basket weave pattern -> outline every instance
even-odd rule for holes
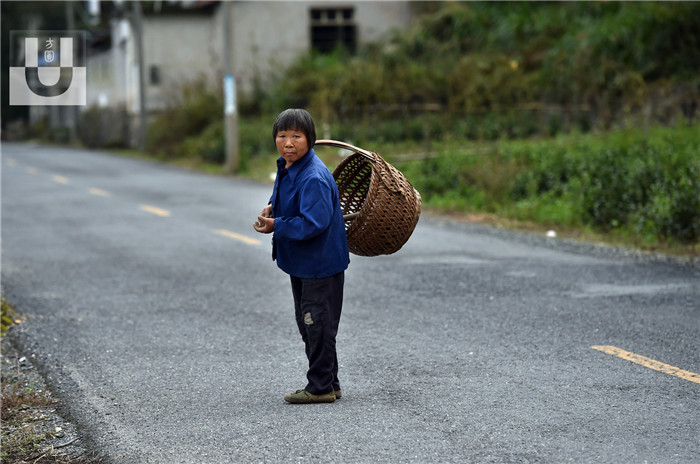
[[[362,150],[336,141],[317,141],[315,144],[341,146],[357,150],[341,162],[333,173],[339,190],[341,207],[344,215],[358,213],[356,217],[345,222],[349,251],[361,256],[375,256],[383,254],[391,254],[399,250],[409,239],[419,219],[421,208],[421,197],[402,173],[382,158],[379,154]]]

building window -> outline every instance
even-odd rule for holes
[[[311,41],[312,49],[316,50],[322,53],[329,53],[339,46],[351,52],[355,52],[357,39],[357,30],[354,20],[354,8],[344,7],[342,8],[314,8],[310,9]]]
[[[156,65],[151,65],[150,68],[149,72],[150,84],[155,86],[161,84],[160,67]]]

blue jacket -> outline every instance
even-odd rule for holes
[[[272,210],[275,217],[273,239],[273,259],[277,260],[278,267],[288,274],[300,278],[322,278],[334,275],[345,270],[349,264],[349,256],[347,240],[337,186],[331,172],[316,155],[312,148],[303,157],[295,162],[286,170],[284,158],[278,158],[277,163],[278,169],[271,199]]]

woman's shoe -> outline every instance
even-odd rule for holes
[[[323,403],[331,403],[336,400],[336,396],[333,391],[326,394],[318,395],[311,394],[307,391],[302,389],[303,390],[298,390],[294,393],[287,394],[284,396],[284,400],[289,403],[296,404]]]

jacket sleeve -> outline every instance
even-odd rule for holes
[[[274,214],[274,208],[275,204],[274,200],[276,196],[277,190],[279,187],[279,174],[278,174],[275,179],[273,186],[273,188],[268,204],[273,206],[273,216]]]
[[[299,191],[299,215],[291,217],[279,217],[275,219],[274,228],[274,233],[277,238],[291,240],[305,240],[317,236],[328,228],[332,220],[333,211],[331,187],[335,188],[335,185],[331,186],[326,179],[320,178],[309,178]]]

